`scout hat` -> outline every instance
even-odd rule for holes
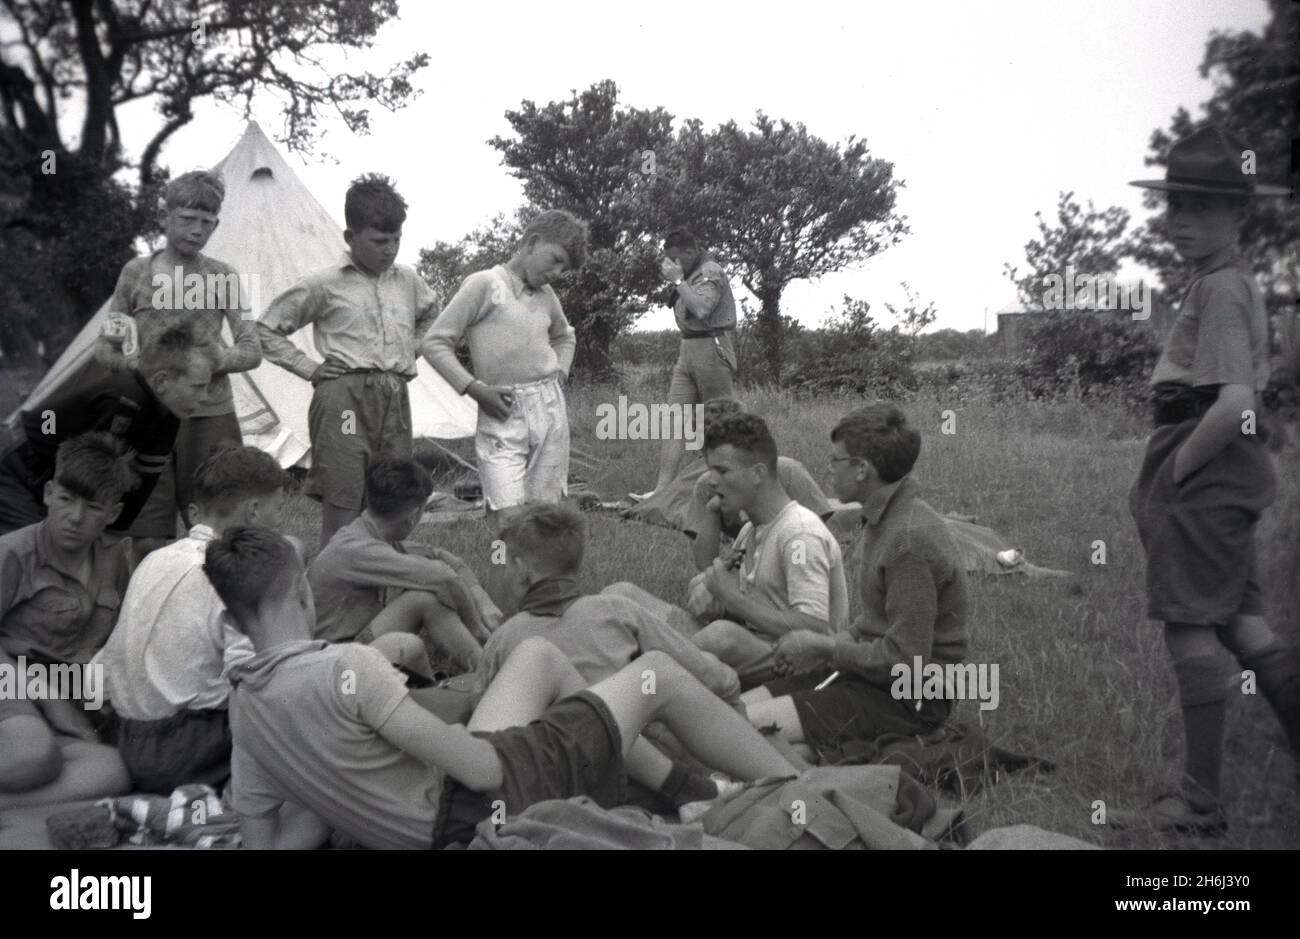
[[[1256,183],[1253,175],[1242,171],[1246,146],[1236,137],[1217,125],[1210,125],[1175,143],[1168,153],[1166,179],[1132,181],[1130,185],[1164,191],[1253,196],[1281,196],[1290,194],[1291,190],[1285,187]]]

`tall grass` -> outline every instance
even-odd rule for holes
[[[1048,758],[1058,769],[1049,776],[1013,775],[965,800],[974,832],[1003,824],[1030,823],[1112,847],[1300,848],[1300,806],[1293,765],[1279,726],[1261,697],[1230,694],[1224,778],[1225,805],[1232,825],[1227,838],[1210,841],[1118,831],[1092,822],[1098,801],[1109,810],[1138,806],[1176,780],[1183,743],[1174,682],[1158,625],[1146,620],[1142,555],[1126,499],[1140,462],[1146,429],[1120,408],[1101,408],[1070,402],[1031,405],[953,404],[937,398],[918,398],[905,408],[925,435],[917,475],[936,509],[976,516],[1019,546],[1035,564],[1073,571],[1069,580],[976,579],[972,584],[970,661],[1000,665],[1001,701],[996,711],[980,712],[975,701],[959,705],[956,718],[981,725],[1003,747]],[[593,514],[583,582],[589,590],[626,578],[665,598],[679,598],[693,571],[686,540],[681,534]],[[653,484],[658,442],[595,440],[596,408],[622,394],[641,401],[662,400],[663,387],[631,381],[624,385],[571,389],[569,399],[574,444],[599,457],[588,482],[611,498]],[[1259,549],[1273,620],[1295,632],[1300,572],[1300,456],[1282,457],[1278,500],[1260,526]],[[767,416],[782,452],[803,461],[816,478],[824,479],[829,429],[857,400],[810,400],[757,388],[740,393],[746,406]],[[484,523],[473,519],[422,528],[416,534],[465,557],[482,574],[489,556],[490,538]],[[314,545],[319,518],[314,505],[300,497],[289,512],[289,529]],[[940,432],[948,409],[955,411],[955,433]]]

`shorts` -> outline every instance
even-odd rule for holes
[[[502,786],[494,792],[474,792],[447,776],[433,832],[433,848],[472,841],[478,824],[492,816],[495,809],[503,807],[507,818],[538,802],[584,795],[608,809],[624,803],[628,791],[618,723],[603,700],[589,691],[580,691],[551,705],[539,718],[526,726],[473,734],[490,742],[498,752],[503,770]]]
[[[479,408],[475,445],[479,476],[484,498],[489,509],[498,510],[530,503],[560,501],[567,493],[570,450],[570,435],[566,402],[557,378],[552,377],[536,382],[513,386],[514,399],[509,416],[503,421],[494,420]]]
[[[701,404],[713,398],[733,396],[734,365],[723,359],[713,337],[703,338],[683,338],[680,343],[679,356],[673,370],[668,397],[668,403]]]
[[[312,450],[311,465],[304,490],[309,497],[335,507],[358,512],[363,508],[365,475],[371,462],[382,457],[411,458],[413,451],[412,426],[408,389],[402,376],[389,372],[352,372],[316,385],[309,408],[308,419]]]
[[[169,795],[182,784],[207,783],[219,790],[231,773],[232,739],[227,709],[185,710],[163,719],[150,721],[120,719],[117,742],[121,757],[138,791]]]
[[[237,415],[230,413],[204,417],[194,417],[181,421],[172,457],[167,463],[147,501],[134,521],[129,532],[134,538],[177,538],[177,516],[182,518],[182,534],[194,520],[189,517],[189,505],[193,497],[193,478],[198,465],[216,450],[224,446],[242,446],[242,439]]]
[[[1130,506],[1147,558],[1148,617],[1159,622],[1217,626],[1229,623],[1236,616],[1264,613],[1255,546],[1255,525],[1262,511],[1274,500],[1276,483],[1266,446],[1256,437],[1237,433],[1216,457],[1177,486],[1173,481],[1175,455],[1199,423],[1196,419],[1157,428],[1149,441],[1140,474],[1130,493]]]
[[[804,731],[805,742],[817,752],[824,762],[834,762],[838,750],[846,743],[855,741],[870,742],[885,734],[912,735],[926,733],[943,723],[951,712],[953,702],[943,699],[925,699],[918,710],[916,701],[895,699],[889,689],[870,683],[856,675],[843,673],[831,684],[820,691],[813,690],[832,673],[830,668],[771,681],[764,686],[773,697],[790,696]]]

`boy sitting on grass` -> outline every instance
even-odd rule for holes
[[[742,698],[755,727],[775,727],[790,744],[805,744],[825,762],[835,760],[842,745],[852,741],[869,742],[884,734],[923,734],[939,726],[950,714],[953,702],[947,696],[916,701],[895,697],[893,669],[899,662],[913,669],[916,658],[942,666],[962,662],[967,652],[968,585],[961,558],[944,521],[919,495],[919,486],[910,473],[921,450],[921,437],[896,406],[878,403],[846,415],[831,432],[833,483],[837,499],[862,504],[863,539],[860,555],[861,616],[837,636],[803,628],[784,633],[774,652],[780,671],[796,673],[747,692]]]
[[[27,681],[27,671],[18,669],[18,657],[43,667],[87,663],[111,633],[131,571],[129,539],[110,543],[101,537],[108,524],[121,511],[123,498],[136,481],[121,441],[107,433],[94,432],[67,440],[58,447],[52,478],[44,484],[46,519],[0,537],[0,664],[19,681]],[[23,699],[0,695],[0,809],[120,795],[129,789],[129,777],[115,749],[101,744],[79,701]]]
[[[582,595],[578,582],[586,541],[586,524],[581,512],[562,504],[531,506],[507,522],[500,534],[506,550],[504,577],[508,607],[518,610],[493,633],[486,646],[478,671],[478,688],[486,688],[513,650],[529,637],[546,638],[564,653],[589,685],[609,676],[639,656],[653,650],[667,653],[719,697],[734,702],[740,694],[739,680],[734,670],[697,646],[635,601],[611,594]]]
[[[314,613],[306,577],[294,550],[282,537],[265,529],[239,528],[209,546],[205,571],[257,653],[232,671],[233,801],[247,848],[305,848],[320,845],[332,827],[373,848],[431,848],[472,839],[476,826],[500,811],[513,817],[535,802],[586,795],[606,807],[622,802],[625,773],[655,791],[663,787],[674,765],[639,736],[646,722],[663,720],[699,759],[738,779],[796,775],[794,769],[748,723],[663,652],[647,653],[590,689],[562,653],[545,640],[526,640],[505,663],[467,726],[446,724],[414,702],[402,682],[378,652],[362,644],[312,641]],[[287,801],[308,809],[291,824],[278,812]]]
[[[290,477],[270,455],[252,446],[222,449],[199,464],[194,475],[192,516],[196,521],[186,538],[154,551],[139,564],[127,588],[116,628],[93,661],[104,666],[106,690],[119,719],[118,748],[137,790],[167,794],[187,783],[208,783],[218,788],[229,777],[230,739],[227,705],[230,688],[223,674],[233,664],[253,654],[247,638],[235,629],[202,570],[205,548],[231,526],[257,524],[277,529]]]
[[[500,623],[501,615],[463,561],[448,552],[405,541],[418,525],[434,485],[428,472],[412,459],[384,458],[372,463],[365,477],[365,509],[357,519],[340,529],[311,564],[309,578],[318,612],[315,637],[333,642],[357,641],[366,643],[392,632],[421,633],[465,671],[474,671],[491,630]]]

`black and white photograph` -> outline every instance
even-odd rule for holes
[[[1300,219],[1297,210],[1300,5],[1289,0],[935,0],[931,3],[447,4],[414,0],[0,0],[0,868],[27,871],[7,909],[161,921],[167,874],[245,880],[283,869],[267,851],[300,851],[299,891],[407,866],[393,850],[727,851],[749,882],[751,851],[945,851],[992,890],[994,863],[1033,886],[1056,864],[1094,865],[1059,894],[1109,916],[1262,912],[1262,881],[1300,842]],[[484,874],[443,853],[408,885],[451,890]],[[924,862],[875,886],[933,905]]]

